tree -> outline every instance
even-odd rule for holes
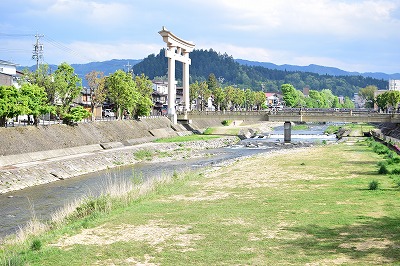
[[[389,96],[385,93],[381,94],[379,94],[376,98],[376,103],[380,110],[384,111],[388,104],[388,101],[387,96]]]
[[[141,76],[136,76],[135,79],[136,89],[138,92],[139,96],[136,108],[133,109],[133,113],[135,117],[142,116],[146,116],[150,114],[153,105],[152,98],[152,91],[153,93],[152,83],[148,78],[148,77],[143,74],[139,75]]]
[[[212,93],[211,92],[208,88],[207,82],[203,81],[204,82],[199,83],[199,95],[201,106],[201,110],[203,111],[205,106],[208,104],[208,100],[210,97]]]
[[[199,84],[197,80],[195,83],[190,84],[189,89],[189,98],[191,103],[196,100],[198,99],[199,95],[199,93],[200,89]]]
[[[20,84],[21,85],[25,83],[35,84],[39,86],[40,87],[44,88],[46,95],[48,104],[54,104],[56,99],[56,88],[54,85],[54,77],[51,73],[49,66],[46,64],[41,64],[38,69],[34,72],[30,72],[27,68],[23,71],[24,75],[22,77]]]
[[[26,106],[24,106],[19,92],[14,86],[0,86],[0,126],[3,126],[2,127],[6,125],[7,118],[15,117],[16,116],[22,114],[27,110]]]
[[[125,109],[129,110],[133,110],[139,99],[139,93],[137,92],[135,83],[132,78],[132,75],[126,73],[122,70],[118,70],[106,78],[106,87],[108,91],[108,95],[111,101],[116,105],[117,113],[117,118],[121,120],[122,114],[122,110]]]
[[[228,86],[224,88],[225,99],[223,106],[224,104],[224,109],[227,109],[231,107],[232,103],[234,98],[235,88],[231,86]]]
[[[255,96],[254,103],[257,107],[258,110],[262,110],[261,109],[266,107],[265,104],[266,100],[265,93],[262,91],[257,91],[259,92],[255,92]]]
[[[365,107],[368,108],[373,108],[374,102],[374,96],[375,92],[379,89],[377,87],[373,85],[370,85],[363,88],[362,87],[359,91],[359,96],[365,100]]]
[[[233,105],[234,103],[235,108],[242,108],[245,104],[246,96],[245,98],[245,93],[242,89],[236,88],[235,88],[234,92],[234,96],[232,100]]]
[[[208,89],[212,92],[216,91],[215,90],[218,86],[218,82],[214,74],[215,73],[211,73],[208,77],[207,83]]]
[[[397,91],[391,90],[384,93],[387,93],[387,100],[388,104],[392,106],[394,111],[398,108],[398,104],[400,101],[400,91]]]
[[[352,109],[355,108],[354,104],[349,97],[346,96],[344,100],[344,102],[342,106],[344,108]]]
[[[223,104],[225,100],[225,96],[224,91],[221,87],[217,87],[214,91],[213,96],[213,105],[214,105],[216,110],[219,111],[220,111]]]
[[[86,80],[87,80],[90,91],[91,107],[91,118],[93,122],[95,119],[94,111],[95,107],[100,105],[104,102],[106,97],[105,80],[104,74],[103,72],[95,71],[94,70],[89,73],[85,75]]]
[[[298,93],[297,93],[295,88],[290,84],[284,84],[282,85],[281,86],[281,90],[283,94],[283,99],[287,107],[295,107],[298,105],[299,99]]]
[[[24,83],[19,90],[21,102],[23,102],[25,107],[23,112],[28,115],[28,122],[30,120],[29,115],[32,115],[34,120],[34,125],[37,126],[39,121],[38,116],[42,114],[51,113],[49,112],[54,112],[54,106],[50,106],[47,102],[47,96],[44,88],[40,87],[35,84]]]
[[[245,90],[245,106],[246,110],[252,110],[252,109],[255,104],[255,92],[251,90],[249,88]]]
[[[64,62],[64,63],[60,64],[54,74],[54,79],[55,93],[56,101],[59,100],[62,105],[62,110],[60,110],[60,113],[64,114],[68,113],[71,107],[73,100],[77,98],[80,94],[82,90],[81,82],[82,82],[78,75],[74,73],[74,69],[71,66]]]
[[[321,95],[323,99],[323,103],[324,101],[322,108],[331,108],[333,107],[333,103],[336,96],[334,95],[333,94],[331,90],[327,89],[323,89],[321,92]]]
[[[309,93],[309,99],[307,107],[312,108],[322,108],[324,101],[323,97],[319,91],[314,90],[310,90]]]

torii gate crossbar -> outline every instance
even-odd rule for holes
[[[167,44],[167,48],[165,52],[165,55],[168,59],[168,116],[171,121],[175,124],[177,123],[177,118],[175,106],[176,96],[175,64],[175,61],[179,61],[183,63],[183,88],[184,110],[185,112],[190,111],[189,83],[189,65],[191,64],[191,60],[189,57],[189,53],[194,50],[195,45],[191,42],[186,41],[179,38],[163,27],[159,34],[163,37],[163,41]]]

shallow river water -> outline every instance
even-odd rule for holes
[[[175,172],[187,171],[200,168],[217,166],[229,160],[235,160],[261,153],[269,152],[273,150],[285,148],[279,143],[283,141],[283,128],[276,128],[273,133],[268,136],[261,134],[253,138],[247,139],[231,147],[203,151],[204,153],[213,155],[200,158],[159,163],[143,163],[130,166],[114,168],[104,171],[88,174],[73,178],[33,187],[0,195],[0,240],[6,236],[15,233],[19,228],[24,226],[34,216],[40,220],[48,220],[51,214],[73,200],[80,198],[86,195],[98,195],[101,190],[109,184],[110,179],[130,179],[134,176],[145,178],[150,178],[164,174],[171,175]],[[328,137],[322,134],[326,126],[316,126],[306,131],[292,131],[292,142],[296,144],[308,145],[307,143],[324,140],[335,141],[334,136]]]

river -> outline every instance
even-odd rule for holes
[[[88,174],[73,178],[11,192],[0,195],[0,242],[5,236],[13,234],[21,227],[22,227],[34,216],[40,220],[48,220],[51,214],[74,200],[82,197],[86,195],[98,195],[103,189],[109,183],[110,179],[130,179],[134,176],[137,177],[150,178],[164,174],[172,175],[175,171],[177,172],[193,170],[200,168],[218,166],[226,161],[238,159],[257,154],[279,149],[293,147],[290,145],[282,145],[283,139],[283,127],[279,127],[269,134],[261,134],[254,137],[242,141],[231,147],[203,151],[206,155],[211,154],[213,155],[197,158],[184,160],[159,163],[142,163],[129,166],[114,168],[104,171]],[[322,133],[327,126],[313,125],[308,130],[292,131],[292,143],[296,146],[308,146],[316,141],[321,142],[322,140],[335,141],[335,136],[327,136]]]

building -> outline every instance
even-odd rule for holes
[[[23,73],[19,71],[16,70],[17,64],[2,60],[0,60],[0,85],[7,86],[11,86],[20,87],[18,83],[19,78],[23,75]]]
[[[281,95],[277,93],[270,93],[266,92],[265,94],[266,100],[266,104],[268,107],[272,107],[281,106],[282,104],[282,95]]]
[[[363,108],[365,107],[365,103],[366,103],[364,98],[361,97],[358,93],[354,93],[353,102],[354,102],[355,108]],[[339,103],[343,103],[344,101],[343,96],[340,97],[342,97],[341,102],[339,98]]]
[[[400,80],[395,80],[389,79],[389,88],[387,89],[391,90],[395,90],[400,91]]]

